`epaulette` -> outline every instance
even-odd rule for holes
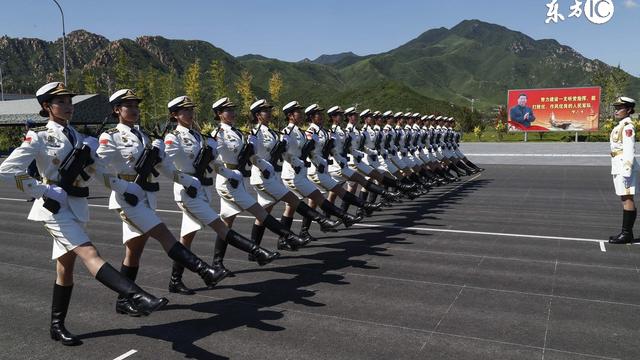
[[[181,133],[176,129],[174,131],[173,129],[170,133],[173,135],[177,136]]]
[[[111,135],[119,132],[119,129],[114,127],[114,128],[109,129],[104,132],[108,134]]]
[[[49,129],[45,126],[39,126],[41,127],[37,127],[30,129],[30,130],[37,133],[38,132],[45,131]]]

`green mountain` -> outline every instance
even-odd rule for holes
[[[359,56],[350,52],[333,55],[323,55],[314,60],[287,62],[254,54],[235,57],[205,41],[167,39],[156,35],[112,41],[80,29],[67,34],[67,51],[70,86],[83,92],[87,74],[95,75],[98,91],[105,93],[115,90],[115,68],[120,54],[124,54],[131,76],[131,87],[136,86],[135,74],[145,72],[150,77],[176,72],[179,85],[188,66],[198,58],[201,62],[203,83],[209,64],[214,60],[221,61],[225,68],[225,79],[230,96],[237,97],[233,85],[243,70],[248,70],[253,76],[252,86],[257,97],[268,96],[268,81],[275,70],[281,74],[284,82],[282,101],[296,99],[304,103],[318,102],[327,107],[335,103],[401,111],[440,112],[460,115],[471,105],[466,98],[477,98],[476,107],[487,110],[505,102],[507,89],[516,88],[556,87],[591,85],[592,72],[609,66],[598,60],[587,59],[569,47],[552,40],[535,40],[524,34],[496,25],[474,20],[465,20],[451,29],[441,28],[429,30],[398,48],[379,54]],[[0,55],[6,93],[33,93],[44,81],[61,79],[61,39],[51,42],[35,39],[2,36],[0,40]],[[640,92],[640,79],[631,76],[628,92],[632,94]],[[203,103],[210,101],[210,89],[203,85]]]

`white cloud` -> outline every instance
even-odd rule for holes
[[[625,0],[624,5],[627,8],[635,8],[640,6],[636,0]]]

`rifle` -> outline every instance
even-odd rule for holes
[[[205,186],[209,186],[213,185],[213,179],[208,177],[207,178],[207,173],[211,173],[213,170],[209,165],[213,159],[214,149],[213,150],[205,140],[193,162],[193,166],[195,170],[194,176],[199,180],[201,184]],[[214,135],[210,137],[215,139],[221,127],[218,127]],[[204,137],[208,137],[211,135],[202,134],[200,135]]]
[[[136,162],[135,165],[135,170],[137,174],[134,182],[140,186],[143,190],[151,192],[157,192],[159,189],[159,184],[149,181],[150,176],[156,177],[160,175],[154,167],[161,162],[160,151],[157,147],[154,147],[149,144],[148,143],[143,152]],[[171,117],[165,124],[160,134],[155,131],[150,134],[154,137],[159,139],[163,138],[171,125]]]
[[[250,162],[250,157],[255,154],[255,150],[252,144],[247,142],[243,146],[238,157],[238,169],[244,177],[250,177],[250,169],[247,169],[247,166]],[[258,129],[257,127],[256,133],[252,134],[253,135],[257,134],[263,124],[259,124]]]
[[[307,139],[301,150],[300,159],[303,160],[305,167],[310,167],[311,163],[307,161],[307,159],[315,147],[315,140],[313,139]],[[312,134],[316,134],[315,132]],[[309,132],[308,129],[307,132]]]
[[[352,142],[352,138],[349,133],[348,133],[344,143],[342,151],[340,155],[346,158],[348,154],[351,147]]]
[[[334,161],[329,158],[331,153],[331,152],[335,146],[335,139],[327,134],[328,139],[325,143],[323,147],[321,152],[323,157],[327,160],[327,164],[331,165]]]

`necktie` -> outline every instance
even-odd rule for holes
[[[75,142],[75,137],[72,130],[68,127],[66,126],[63,128],[63,132],[73,146],[75,146],[76,140]]]
[[[135,128],[131,128],[131,132],[139,139],[142,144],[143,142],[143,138],[141,133]]]
[[[200,135],[195,131],[191,129],[190,128],[189,133],[197,140],[195,141],[200,142]]]

